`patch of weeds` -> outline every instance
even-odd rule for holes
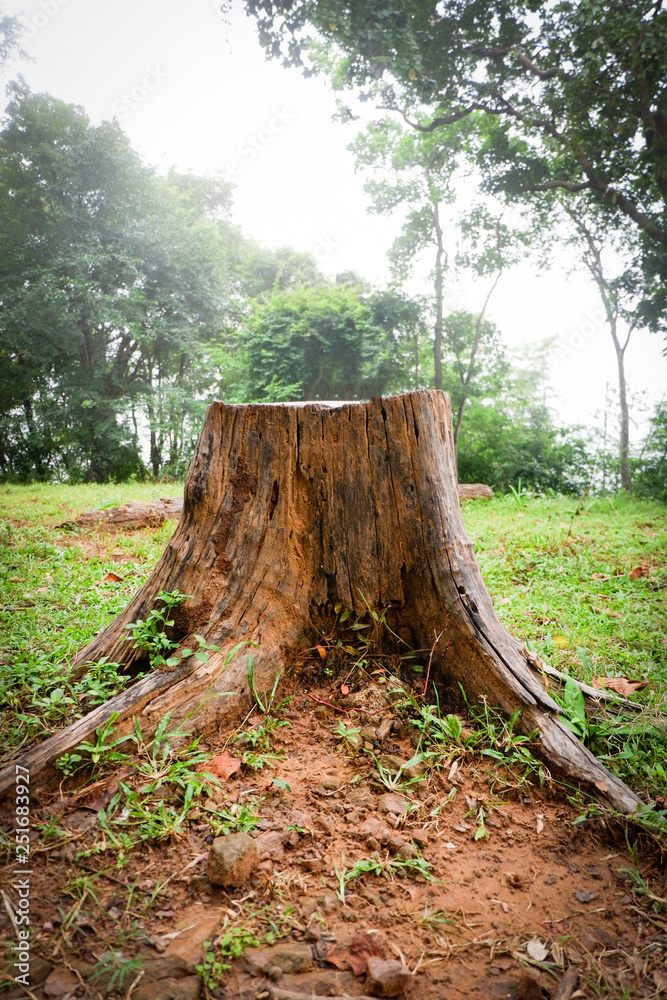
[[[97,768],[101,767],[118,753],[114,748],[122,742],[129,741],[135,745],[135,756],[121,755],[126,768],[125,779],[118,778],[118,788],[106,808],[97,813],[102,834],[91,850],[80,852],[79,857],[109,851],[117,852],[119,868],[126,863],[129,852],[140,842],[156,843],[179,838],[186,832],[189,813],[200,796],[210,794],[212,785],[220,784],[214,776],[194,768],[206,762],[208,755],[198,749],[199,738],[184,746],[181,741],[186,734],[180,730],[168,731],[170,712],[160,722],[153,739],[145,739],[136,718],[134,734],[113,740],[113,719],[98,733],[99,737],[96,743],[78,745],[77,752],[85,749],[91,758],[83,763],[90,763],[94,752],[98,753]],[[68,754],[60,769],[75,768],[79,762],[71,759],[82,754]],[[158,795],[163,787],[168,790],[168,801]]]
[[[421,925],[433,932],[445,930],[449,932],[457,933],[457,927],[461,917],[456,914],[450,913],[438,910],[429,910],[425,908],[424,912],[419,921]]]
[[[261,695],[256,688],[254,673],[254,662],[250,653],[247,658],[248,664],[248,684],[257,708],[263,715],[262,721],[250,727],[235,737],[234,742],[250,748],[243,754],[243,763],[255,770],[260,770],[276,761],[285,760],[285,755],[272,749],[271,742],[272,736],[281,728],[292,725],[285,719],[279,718],[279,714],[284,711],[292,698],[288,698],[276,704],[276,694],[281,675],[277,674],[270,694]]]
[[[217,989],[224,977],[224,973],[231,968],[230,962],[241,957],[247,948],[256,948],[266,944],[271,945],[291,929],[292,923],[290,910],[271,918],[267,908],[247,915],[235,923],[230,917],[226,916],[221,933],[214,942],[208,941],[203,944],[204,957],[202,963],[196,967],[197,974],[203,978],[206,988],[210,991]]]
[[[121,991],[129,986],[143,967],[143,960],[139,957],[125,958],[121,952],[109,951],[98,960],[88,978],[91,983],[103,979],[103,986],[107,994],[116,990]]]
[[[537,779],[541,787],[550,778],[550,774],[543,764],[533,755],[531,747],[534,743],[536,733],[525,735],[516,732],[515,728],[520,715],[520,710],[508,717],[502,711],[490,708],[483,695],[480,706],[472,706],[466,700],[474,732],[465,739],[465,748],[478,752],[496,761],[506,773],[495,768],[490,775],[492,791],[496,783],[508,788],[511,784],[507,779],[507,774],[511,775],[516,785],[521,787]]]
[[[399,858],[387,859],[380,859],[376,853],[369,858],[360,859],[349,869],[339,868],[334,864],[334,871],[338,884],[336,893],[341,902],[345,903],[346,887],[351,880],[362,877],[367,874],[378,876],[385,872],[391,875],[411,872],[422,876],[427,880],[433,882],[439,881],[430,873],[431,864],[423,857],[403,859]]]
[[[584,697],[574,678],[568,677],[561,694],[554,696],[562,708],[561,720],[611,771],[636,790],[652,797],[667,795],[667,772],[664,763],[667,752],[667,732],[662,724],[644,714],[631,713],[619,700],[613,706],[613,715],[602,706],[592,715],[587,714]]]
[[[110,765],[125,762],[130,759],[128,754],[115,749],[131,739],[130,734],[113,739],[118,713],[113,713],[106,725],[96,730],[94,742],[86,740],[77,746],[76,751],[64,754],[57,760],[57,766],[67,778],[85,768],[91,767],[94,774],[104,771]]]
[[[658,914],[663,912],[667,907],[667,899],[656,895],[651,891],[645,878],[637,867],[631,868],[620,868],[619,873],[625,877],[626,888],[631,892],[644,898],[650,904],[652,911]]]
[[[259,800],[254,797],[251,803],[233,803],[220,809],[209,816],[209,822],[216,836],[222,835],[227,836],[232,833],[249,833],[256,828],[261,818],[257,808]]]
[[[175,668],[185,659],[193,655],[204,665],[208,662],[210,651],[219,652],[219,647],[208,643],[204,637],[195,634],[199,649],[179,648],[181,643],[168,638],[165,630],[174,626],[174,620],[168,616],[173,609],[191,597],[176,590],[170,592],[160,591],[156,600],[162,602],[163,607],[154,607],[149,613],[146,620],[139,619],[126,625],[131,634],[125,637],[125,641],[132,641],[135,648],[143,650],[147,653],[151,668],[158,668],[164,666]]]
[[[412,767],[428,762],[434,755],[418,752],[394,773],[390,768],[384,766],[373,752],[368,753],[374,762],[380,782],[390,791],[405,792],[412,786],[422,781],[422,777],[406,777],[404,773]]]

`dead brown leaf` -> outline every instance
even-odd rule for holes
[[[124,578],[120,577],[120,576],[113,572],[109,572],[104,578],[103,582],[112,582],[119,583],[123,582]]]
[[[595,675],[593,678],[593,686],[599,690],[606,689],[614,691],[624,697],[628,697],[635,692],[642,690],[648,686],[648,680],[631,680],[625,677],[613,677],[599,676]]]
[[[318,645],[315,647],[321,659],[324,660],[326,659],[326,649],[320,645]]]
[[[212,758],[199,766],[199,771],[208,772],[222,781],[226,781],[241,768],[241,760],[232,756],[229,752],[225,751],[223,753]]]
[[[370,932],[361,932],[354,937],[349,947],[348,962],[356,976],[360,976],[365,972],[368,958],[372,957],[385,958],[385,943],[382,934]]]
[[[658,992],[663,993],[667,992],[667,972],[660,969],[655,969],[652,974],[655,985]]]
[[[629,580],[635,580],[641,577],[645,577],[649,575],[649,568],[646,563],[642,563],[630,571],[629,576]]]

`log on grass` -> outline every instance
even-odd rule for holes
[[[252,641],[257,689],[269,691],[278,672],[288,670],[296,653],[313,633],[312,621],[332,621],[336,604],[360,613],[385,609],[392,628],[412,649],[432,649],[431,679],[439,685],[463,686],[470,701],[480,698],[510,714],[521,709],[518,725],[523,733],[537,732],[537,751],[552,770],[628,814],[640,801],[618,778],[608,772],[557,718],[558,707],[528,663],[525,646],[507,632],[495,612],[461,519],[449,398],[444,392],[419,390],[402,396],[372,399],[369,403],[210,405],[186,481],[183,515],[152,575],[123,612],[77,656],[77,665],[104,657],[133,666],[143,654],[125,640],[127,623],[148,616],[162,590],[178,590],[192,597],[175,610],[176,630],[188,646],[197,633],[221,649],[182,678],[178,675],[155,697],[124,709],[126,727],[135,713],[145,734],[151,734],[167,711],[172,713],[171,724],[193,733],[227,722],[250,704],[245,655],[225,666],[224,657],[238,642]],[[61,733],[41,746],[40,767],[55,759],[68,737]],[[7,786],[9,768],[0,777],[0,789]]]
[[[88,511],[81,514],[72,522],[66,522],[58,527],[68,527],[73,524],[78,527],[89,527],[98,525],[107,528],[111,527],[123,530],[135,530],[141,528],[154,528],[161,527],[167,519],[175,519],[180,518],[183,508],[183,497],[166,498],[145,502],[130,502],[119,507],[103,510]]]
[[[131,502],[115,508],[85,512],[78,516],[73,523],[78,527],[87,527],[96,525],[129,529],[148,527],[161,527],[166,519],[179,519],[183,510],[184,498],[180,496],[144,502]],[[494,495],[491,487],[484,484],[459,484],[457,488],[460,502],[478,499],[492,499]],[[73,522],[66,522],[67,526]]]
[[[485,484],[465,484],[458,483],[458,495],[461,502],[470,500],[485,499],[493,499],[494,494],[492,488]]]

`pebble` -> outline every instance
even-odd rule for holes
[[[238,887],[243,885],[259,864],[259,855],[256,843],[247,833],[236,833],[228,836],[215,838],[211,847],[208,859],[207,870],[208,878],[212,884],[230,887]]]
[[[388,814],[401,815],[407,811],[407,804],[403,798],[396,793],[387,793],[380,796],[379,803],[379,809],[381,813]]]
[[[367,975],[365,988],[372,996],[386,998],[398,997],[404,995],[413,978],[409,970],[402,962],[395,960],[385,960],[373,956],[368,958],[367,965]]]

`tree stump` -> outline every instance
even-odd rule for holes
[[[173,671],[157,670],[73,726],[24,755],[34,770],[49,764],[117,710],[128,728],[137,715],[144,733],[151,733],[169,710],[172,724],[197,733],[248,706],[247,658],[241,654],[223,669],[224,654],[241,641],[254,642],[255,682],[259,690],[269,690],[278,671],[285,671],[312,628],[312,616],[323,617],[338,603],[355,611],[390,609],[392,625],[416,649],[433,649],[431,677],[439,683],[463,686],[470,701],[480,696],[510,714],[521,708],[520,731],[539,731],[540,754],[551,768],[627,813],[635,810],[639,800],[622,782],[608,772],[556,718],[557,706],[529,665],[530,653],[503,626],[495,612],[461,519],[449,398],[443,391],[421,391],[362,403],[211,405],[186,479],[184,509],[176,531],[150,577],[125,610],[77,656],[77,665],[104,657],[130,665],[142,655],[125,640],[127,623],[147,616],[162,589],[193,595],[175,611],[177,633],[189,647],[198,633],[221,648],[204,666],[191,657]],[[8,778],[11,767],[0,778],[0,790]]]

